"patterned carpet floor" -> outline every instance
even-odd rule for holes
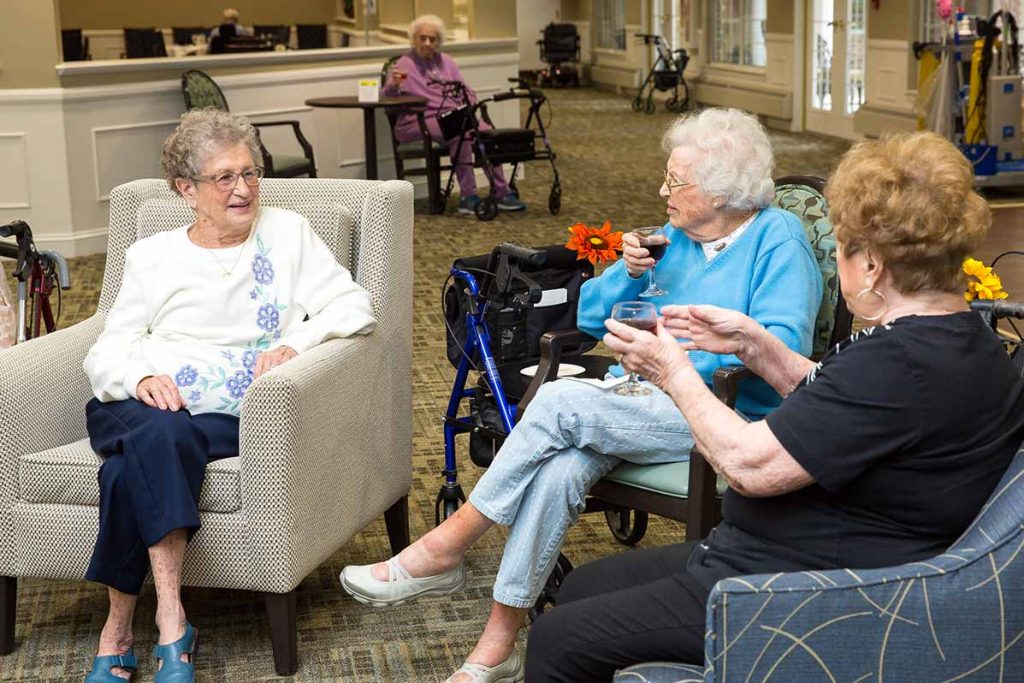
[[[609,219],[617,230],[664,222],[664,202],[657,196],[666,163],[659,138],[674,116],[661,109],[652,116],[630,112],[629,100],[594,89],[551,91],[550,136],[563,189],[562,213],[554,217],[545,210],[553,176],[549,166],[531,163],[518,189],[530,208],[524,213],[502,214],[490,224],[450,212],[440,216],[426,214],[424,204],[418,204],[415,226],[414,402],[414,480],[410,504],[412,536],[417,537],[434,525],[433,505],[444,459],[440,422],[454,373],[445,358],[443,326],[439,302],[442,283],[454,258],[489,251],[497,242],[512,241],[535,246],[565,242],[569,224],[580,221],[595,225]],[[199,657],[199,681],[441,681],[457,668],[471,649],[488,615],[492,583],[504,541],[504,530],[494,529],[468,554],[468,588],[456,597],[428,600],[391,610],[375,610],[350,600],[339,588],[337,575],[344,564],[373,562],[389,555],[383,519],[373,523],[298,586],[299,672],[290,680],[275,676],[262,599],[253,594],[205,589],[184,589],[184,599],[191,621],[201,629],[203,642]],[[105,590],[91,583],[20,580],[16,651],[0,660],[0,680],[37,683],[81,680],[88,669],[106,612]],[[772,131],[778,174],[826,175],[849,143],[825,137]],[[61,326],[87,318],[94,311],[102,279],[103,254],[71,259],[73,289],[63,294]],[[602,515],[588,515],[571,531],[564,552],[575,565],[627,549],[613,541]],[[136,647],[143,668],[136,680],[152,681],[150,650],[156,639],[152,586],[145,587],[136,619]],[[655,518],[639,547],[652,547],[682,540],[685,530],[677,523]],[[480,473],[467,458],[462,442],[460,479],[468,492]]]

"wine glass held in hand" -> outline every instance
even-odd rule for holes
[[[657,262],[664,256],[668,244],[668,240],[660,225],[635,229],[633,232],[638,236],[640,245],[646,249],[651,257]],[[646,298],[666,295],[668,292],[659,288],[656,282],[655,265],[650,268],[650,281],[648,287],[638,295]]]
[[[654,333],[657,326],[657,312],[654,304],[647,302],[622,302],[614,304],[611,314],[612,319],[635,328]],[[613,389],[616,394],[630,396],[642,396],[652,394],[651,389],[642,385],[637,374],[631,371],[627,382]]]

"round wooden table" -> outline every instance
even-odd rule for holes
[[[315,107],[351,109],[362,109],[364,121],[364,141],[367,179],[378,180],[376,149],[375,110],[391,107],[398,107],[421,106],[426,104],[426,98],[414,96],[382,96],[378,102],[360,102],[356,96],[342,96],[313,98],[305,101],[306,106]]]

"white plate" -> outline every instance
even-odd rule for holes
[[[558,372],[558,377],[570,377],[582,374],[585,372],[585,368],[581,366],[572,364],[563,363],[559,365]],[[521,374],[530,377],[536,376],[535,375],[539,365],[531,365],[520,370]]]

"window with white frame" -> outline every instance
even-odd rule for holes
[[[602,49],[621,50],[626,50],[625,13],[625,0],[593,0],[593,22],[595,46]]]
[[[711,61],[721,63],[760,67],[766,66],[765,22],[767,11],[767,0],[710,0],[708,17],[711,42]]]

